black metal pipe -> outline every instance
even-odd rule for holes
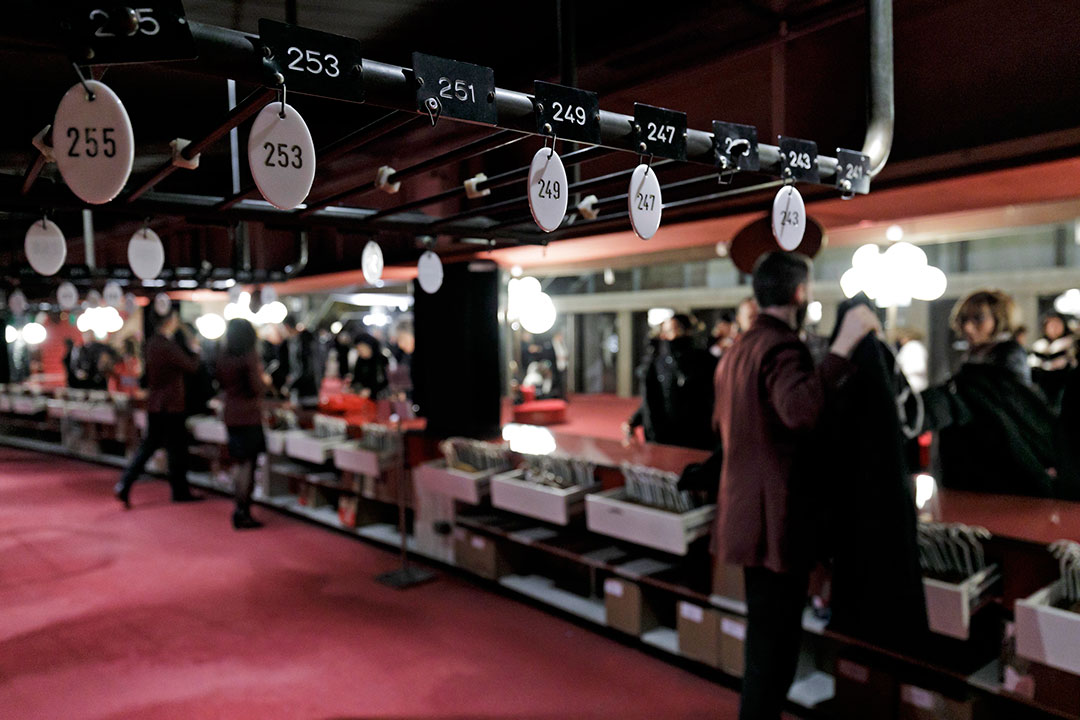
[[[870,25],[870,117],[862,151],[870,157],[870,176],[876,176],[884,167],[890,155],[894,132],[895,119],[892,0],[868,0],[868,13]]]
[[[261,110],[264,106],[274,98],[275,91],[270,89],[260,89],[251,94],[231,110],[224,121],[198,140],[192,142],[180,152],[181,157],[190,161],[215,142],[224,137],[234,128],[238,126]],[[165,164],[149,179],[127,197],[125,201],[130,202],[136,200],[174,172],[180,168],[170,161]]]

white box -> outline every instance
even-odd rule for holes
[[[418,488],[422,487],[427,491],[444,495],[474,505],[478,504],[488,495],[490,488],[490,480],[495,471],[483,471],[471,473],[447,467],[446,460],[436,460],[414,467],[413,472],[414,482]]]
[[[1015,604],[1015,622],[1017,655],[1066,672],[1080,675],[1080,614],[1053,606],[1065,597],[1065,588],[1060,580],[1026,598],[1017,600]]]
[[[525,481],[523,470],[515,470],[510,472],[494,475],[491,480],[491,502],[495,507],[563,526],[568,525],[572,517],[582,512],[584,508],[584,499],[587,493],[600,490],[601,485],[597,483],[589,487],[575,486],[564,489]]]
[[[295,430],[266,430],[265,435],[267,450],[268,453],[274,455],[284,455],[286,440],[289,434],[301,431]]]
[[[227,444],[228,440],[227,429],[223,421],[210,417],[198,417],[192,419],[190,427],[193,435],[196,440],[203,443],[223,445]]]
[[[20,396],[12,399],[12,411],[17,414],[26,415],[35,415],[45,410],[47,406],[47,400],[41,397],[31,396]]]
[[[950,583],[930,578],[923,578],[929,627],[932,632],[964,640],[969,639],[971,612],[978,604],[987,590],[998,578],[998,565],[991,565],[960,583]]]
[[[329,460],[335,447],[345,442],[344,436],[339,436],[328,438],[319,438],[307,431],[297,431],[288,435],[285,439],[285,455],[291,458],[317,464],[324,464]]]
[[[684,513],[674,513],[625,500],[625,488],[621,487],[608,491],[589,494],[585,497],[586,523],[590,531],[679,555],[686,555],[692,542],[708,534],[716,511],[716,505],[706,505]]]
[[[336,446],[333,451],[333,458],[334,464],[339,470],[351,472],[372,477],[378,477],[394,460],[394,452],[379,453],[362,447],[358,442],[354,441]]]

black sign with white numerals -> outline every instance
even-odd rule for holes
[[[497,124],[498,119],[495,98],[494,71],[490,68],[469,63],[451,60],[414,52],[412,62],[417,85],[416,100],[418,111],[434,116],[441,115],[467,121],[492,125]],[[435,103],[434,109],[428,102],[433,99]]]
[[[197,57],[196,46],[180,0],[146,0],[127,6],[100,0],[92,2],[78,1],[66,3],[61,25],[70,59],[81,65],[103,65],[192,59]]]
[[[817,144],[811,141],[788,137],[780,136],[779,141],[780,157],[780,168],[783,176],[798,181],[816,183],[820,183],[820,175],[817,165]]]
[[[286,90],[356,102],[364,102],[361,46],[355,39],[261,18],[259,24],[260,40],[263,46],[264,62],[270,76],[279,72],[285,78]]]
[[[636,138],[639,145],[637,149],[639,153],[682,161],[686,159],[687,114],[682,112],[661,108],[635,102],[634,111]]]
[[[868,194],[870,186],[870,160],[868,156],[860,152],[837,148],[837,165],[836,184],[837,188],[846,193],[861,194]]]
[[[537,122],[538,132],[545,135],[553,135],[559,138],[594,144],[601,143],[598,95],[593,92],[541,81],[534,81],[534,89],[537,113]]]
[[[713,121],[714,147],[715,157],[717,166],[723,171],[732,171],[736,170],[757,171],[761,168],[758,153],[758,138],[756,126],[718,121]]]

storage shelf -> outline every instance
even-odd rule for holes
[[[508,575],[499,579],[499,584],[533,599],[540,601],[576,616],[600,625],[606,625],[606,607],[603,601],[579,596],[556,587],[551,579],[535,575],[524,576],[516,575]]]
[[[678,632],[674,629],[665,627],[659,627],[643,634],[641,637],[642,642],[653,647],[663,650],[671,654],[681,656]]]

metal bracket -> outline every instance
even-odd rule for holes
[[[55,163],[55,157],[52,146],[46,145],[45,138],[51,130],[51,124],[44,127],[32,140],[32,145],[37,148],[47,163]]]
[[[481,190],[477,189],[478,183],[488,180],[484,173],[480,173],[464,182],[464,188],[468,199],[474,199],[489,196],[491,192],[490,188]]]
[[[388,178],[397,172],[390,166],[384,165],[377,170],[375,184],[377,188],[389,194],[395,194],[400,191],[401,182],[389,183]]]
[[[596,207],[598,200],[597,195],[589,195],[581,200],[576,207],[578,213],[587,220],[594,220],[599,216],[599,211]]]
[[[191,141],[183,138],[177,138],[170,141],[171,155],[171,164],[176,167],[183,169],[193,170],[198,169],[201,153],[197,154],[191,159],[184,157],[183,152],[185,148],[191,144]]]

